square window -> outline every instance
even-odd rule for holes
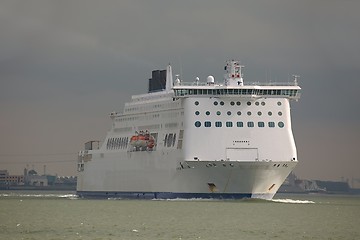
[[[233,127],[233,123],[231,122],[226,122],[226,127]]]

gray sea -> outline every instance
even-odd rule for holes
[[[272,201],[250,199],[246,200],[203,200],[199,199],[187,200],[125,200],[119,199],[93,200],[79,199],[74,192],[14,191],[0,191],[0,239],[90,239],[94,240],[115,239],[270,239],[360,239],[360,196],[318,195],[276,195]]]

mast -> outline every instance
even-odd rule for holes
[[[166,90],[167,92],[171,91],[173,87],[173,83],[172,70],[170,63],[169,64],[167,67],[166,72]]]
[[[225,80],[224,84],[227,86],[242,86],[245,84],[243,83],[242,68],[245,66],[240,65],[239,61],[231,60],[232,61],[227,61],[226,64],[225,68],[226,72],[225,76]]]

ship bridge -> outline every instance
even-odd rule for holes
[[[287,83],[274,83],[276,82],[266,83],[254,82],[244,86],[242,71],[243,66],[240,65],[238,61],[231,60],[233,61],[227,61],[227,65],[225,67],[226,72],[223,83],[216,83],[213,76],[207,76],[207,82],[200,82],[198,77],[194,82],[182,82],[177,75],[177,77],[172,88],[174,91],[175,97],[203,96],[219,96],[234,97],[253,98],[276,97],[283,97],[298,100],[300,97],[300,91],[301,89],[298,85],[298,76],[294,75],[294,81]]]
[[[295,100],[299,99],[301,94],[300,92],[301,88],[298,86],[296,80],[292,83],[262,83],[261,85],[258,83],[253,83],[252,85],[240,86],[227,86],[218,84],[200,83],[180,83],[173,87],[175,97],[204,96],[217,96],[240,97],[249,98],[272,97],[284,97]]]

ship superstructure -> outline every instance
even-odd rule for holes
[[[260,198],[271,199],[298,162],[296,148],[291,126],[290,109],[290,100],[298,100],[301,95],[296,76],[294,82],[283,84],[267,83],[258,83],[244,84],[242,67],[238,61],[227,61],[225,68],[226,72],[223,82],[218,84],[211,75],[204,83],[197,78],[192,82],[183,82],[177,75],[174,80],[170,64],[165,71],[154,70],[149,83],[149,93],[132,96],[131,102],[126,103],[123,113],[111,112],[110,117],[112,121],[112,127],[99,149],[93,146],[94,141],[87,143],[84,151],[80,151],[78,161],[78,178],[77,193],[84,197],[165,198]]]

